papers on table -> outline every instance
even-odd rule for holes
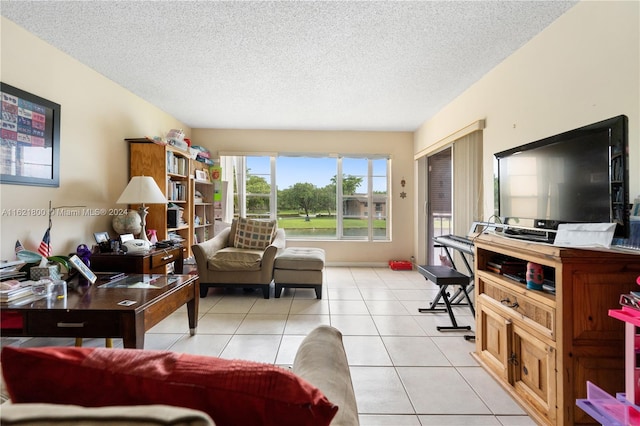
[[[583,223],[581,224],[560,224],[555,238],[554,245],[558,246],[573,247],[602,247],[609,248],[612,241],[616,225],[615,223]]]
[[[22,261],[12,261],[10,262],[0,262],[0,281],[10,279],[18,279],[26,277],[26,272],[20,272],[20,270],[26,263]]]

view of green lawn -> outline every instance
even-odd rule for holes
[[[304,216],[300,216],[296,217],[284,217],[278,219],[278,226],[287,229],[336,229],[336,218],[333,216],[310,217],[308,222]],[[367,228],[369,222],[365,219],[350,219],[346,218],[343,221],[345,228]],[[374,220],[374,228],[386,229],[386,220]]]

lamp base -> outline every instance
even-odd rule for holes
[[[148,206],[147,208],[144,204],[139,207],[138,211],[141,218],[141,231],[138,239],[148,242],[150,242],[146,234],[146,217],[148,213]]]

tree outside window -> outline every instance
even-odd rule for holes
[[[245,197],[247,217],[262,218],[277,217],[279,226],[285,229],[289,239],[326,239],[389,240],[389,233],[387,224],[388,200],[388,158],[299,157],[281,155],[277,157],[265,156],[247,156],[245,173],[246,190]]]

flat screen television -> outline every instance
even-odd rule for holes
[[[505,232],[517,237],[553,241],[558,225],[564,223],[616,223],[615,237],[625,238],[629,237],[629,221],[628,120],[625,115],[615,117],[500,152],[495,154],[497,165],[497,210]]]

